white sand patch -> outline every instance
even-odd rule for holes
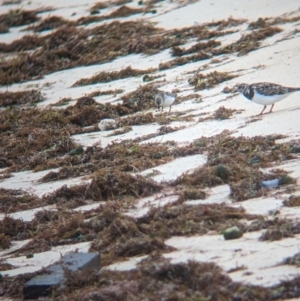
[[[164,191],[163,193],[159,193],[152,196],[146,197],[137,201],[137,202],[134,206],[134,208],[123,213],[126,215],[135,218],[139,218],[146,215],[152,207],[156,208],[158,207],[165,206],[166,204],[175,202],[178,198],[179,196],[173,193],[175,192],[172,191]]]
[[[188,80],[198,68],[202,68],[204,74],[212,71],[225,72],[234,72],[241,75],[231,81],[223,82],[212,89],[196,92],[201,95],[203,103],[190,100],[175,105],[171,110],[182,111],[190,110],[196,115],[194,123],[172,123],[171,126],[184,125],[185,129],[147,140],[141,143],[173,141],[180,143],[189,143],[203,136],[209,137],[221,133],[224,129],[233,131],[233,137],[276,134],[281,133],[290,136],[286,139],[300,138],[299,121],[299,93],[294,94],[275,105],[273,114],[263,116],[261,120],[249,123],[250,117],[259,113],[262,107],[246,100],[240,95],[221,94],[224,87],[233,85],[238,82],[248,82],[270,81],[289,86],[300,86],[299,66],[300,54],[299,50],[300,34],[294,31],[300,27],[299,23],[279,25],[285,31],[263,41],[264,47],[239,58],[234,54],[218,56],[220,63],[214,64],[209,59],[188,64],[164,71],[157,71],[155,75],[162,74],[165,82],[161,88],[170,91],[175,88],[182,90],[182,94],[194,93],[194,88],[188,84]],[[228,274],[233,280],[265,286],[278,284],[280,280],[289,280],[299,275],[299,270],[296,266],[276,265],[281,264],[285,257],[298,253],[300,236],[272,242],[262,242],[258,240],[263,231],[244,234],[239,240],[225,241],[221,235],[208,235],[189,237],[174,237],[167,240],[167,244],[176,247],[177,251],[164,255],[175,263],[191,259],[202,261],[212,261],[221,266],[226,271],[239,267],[245,268]],[[95,91],[122,89],[127,93],[143,85],[142,76],[129,78],[111,82],[79,87],[71,87],[78,79],[90,77],[102,71],[113,71],[120,70],[130,65],[136,69],[157,68],[159,64],[171,60],[170,48],[154,56],[132,55],[116,59],[112,62],[64,70],[47,75],[42,79],[1,87],[0,91],[18,91],[26,89],[40,88],[47,99],[38,106],[54,103],[63,98],[75,99]],[[299,4],[296,0],[277,1],[275,5],[268,0],[236,1],[224,0],[220,1],[202,0],[175,10],[177,4],[164,1],[157,9],[158,15],[140,15],[136,17],[157,21],[159,26],[167,28],[180,28],[228,18],[246,18],[250,21],[255,21],[260,17],[277,16],[298,10]],[[64,185],[72,185],[88,182],[81,178],[71,179],[48,183],[36,183],[51,170],[35,173],[30,171],[13,173],[13,177],[0,181],[0,187],[11,189],[22,189],[40,196],[51,192]],[[90,246],[89,242],[75,245],[55,247],[52,251],[35,254],[33,258],[28,259],[24,257],[8,258],[7,262],[13,264],[16,268],[1,274],[13,276],[22,273],[36,271],[52,263],[65,254],[78,249],[82,252],[87,252]],[[279,210],[279,217],[299,221],[300,207],[282,207],[282,197],[268,196],[232,204],[232,206],[245,208],[247,213],[269,215],[270,211]],[[121,142],[125,139],[132,139],[156,132],[161,126],[157,124],[132,126],[133,131],[117,136],[107,137],[112,131],[92,133],[74,136],[75,141],[86,147],[99,142],[103,148],[114,141]],[[151,176],[155,181],[172,180],[184,172],[204,163],[206,156],[197,155],[178,159],[172,162],[143,172],[147,175],[156,170],[162,174]],[[53,14],[74,20],[89,15],[89,10],[95,0],[74,0],[69,3],[55,0],[50,3],[54,10],[40,14],[44,18]],[[151,207],[157,207],[177,201],[178,197],[173,190],[163,192],[138,200],[136,205],[124,214],[138,218],[148,213]],[[202,204],[222,203],[231,204],[229,185],[223,185],[206,190],[209,197],[205,200],[190,200],[186,204]],[[220,121],[216,120],[196,123],[198,117],[209,116],[223,104],[226,108],[245,109],[241,114],[232,116],[229,120]],[[35,0],[16,6],[0,6],[0,14],[12,8],[33,9],[49,6],[49,1]],[[247,24],[236,27],[237,32],[229,35],[217,38],[223,46],[237,40],[246,30]],[[106,268],[120,270],[133,269],[145,256],[140,256],[121,263],[116,263]],[[20,32],[25,26],[10,29],[9,34],[0,34],[1,42],[8,42],[18,39],[29,32]],[[299,160],[293,160],[276,167],[291,171],[291,176],[296,177],[300,183],[300,167]],[[10,249],[0,252],[1,258],[12,257],[8,253],[21,247],[31,240],[13,242]],[[30,220],[36,212],[42,208],[25,211],[11,214],[15,218],[21,217]],[[101,103],[119,101],[122,94],[117,96],[109,95],[97,97],[97,101]],[[99,207],[99,202],[73,209],[80,211],[90,210]],[[108,8],[104,13],[108,13],[116,8]],[[95,23],[86,27],[94,27],[102,23]],[[195,158],[200,161],[193,166]],[[121,20],[135,19],[132,16]],[[137,7],[137,0],[132,4]],[[186,46],[192,42],[187,41]]]
[[[292,220],[296,222],[299,222],[300,220],[300,207],[282,207],[280,210],[280,217],[283,219],[287,219]]]
[[[285,163],[281,164],[277,166],[276,167],[276,168],[281,169],[283,169],[288,172],[290,176],[296,178],[298,183],[300,182],[300,159],[296,159],[294,160],[290,160]],[[271,171],[271,168],[270,169]]]
[[[280,209],[282,206],[283,199],[278,199],[274,197],[258,197],[260,198],[251,199],[240,202],[233,203],[231,206],[237,208],[241,207],[245,209],[247,214],[264,215],[269,215],[270,213]]]
[[[120,135],[112,136],[108,136],[114,132],[114,130],[89,133],[76,135],[72,136],[77,143],[83,146],[91,146],[99,143],[101,147],[105,147],[113,142],[119,142],[126,139],[133,139],[141,137],[148,134],[155,133],[161,126],[157,124],[146,124],[148,125],[132,126],[132,130],[126,133]],[[162,137],[161,135],[157,138]]]
[[[207,199],[201,200],[190,200],[185,202],[185,204],[190,205],[209,204],[215,204],[226,203],[231,204],[232,202],[230,199],[230,195],[231,191],[229,185],[221,185],[212,188],[204,189],[204,190],[208,195]]]
[[[28,210],[7,214],[8,217],[15,219],[20,219],[26,222],[32,221],[34,218],[36,213],[41,211],[48,210],[52,210],[52,211],[56,210],[56,205],[50,205],[48,206],[40,207]],[[0,221],[4,219],[5,215],[5,214],[0,213]]]
[[[286,238],[280,241],[266,242],[257,240],[264,231],[245,233],[243,237],[239,239],[225,241],[222,235],[211,235],[187,237],[174,237],[164,242],[168,245],[177,248],[177,251],[163,255],[167,258],[171,258],[171,262],[175,263],[180,262],[185,262],[188,260],[193,260],[206,262],[211,261],[222,267],[225,271],[229,271],[238,267],[245,267],[233,280],[241,281],[255,285],[271,286],[277,284],[285,277],[291,278],[296,276],[296,272],[300,272],[299,268],[290,266],[290,269],[282,267],[274,267],[281,264],[285,258],[297,254],[299,250],[300,235],[290,238]],[[229,273],[230,277],[235,273]],[[258,283],[258,278],[261,281]]]
[[[158,182],[175,180],[178,177],[189,170],[194,169],[201,166],[207,162],[207,156],[200,154],[179,158],[167,163],[144,171],[139,174],[145,177],[149,177]]]
[[[190,143],[199,138],[203,136],[207,137],[219,134],[223,131],[227,129],[233,129],[238,127],[244,124],[243,120],[232,119],[222,120],[223,121],[214,120],[205,122],[201,122],[186,128],[182,130],[170,133],[163,136],[155,137],[141,143],[163,142],[175,140],[179,143]]]
[[[108,266],[102,268],[104,269],[118,271],[128,271],[134,269],[139,262],[148,257],[147,256],[146,254],[145,256],[133,257],[126,261],[113,264],[112,264]]]
[[[251,21],[256,21],[260,16],[261,18],[278,16],[298,9],[300,4],[293,0],[288,0],[284,2],[276,2],[276,6],[275,4],[267,0],[239,1],[224,0],[220,1],[202,0],[195,3],[183,7],[179,9],[173,10],[166,14],[152,18],[152,20],[158,22],[159,26],[170,29],[183,27],[192,26],[196,23],[200,24],[230,18],[228,17],[233,17],[237,19],[241,18],[245,18]]]
[[[243,270],[234,272],[229,274],[232,280],[237,282],[241,281],[248,284],[262,286],[266,287],[270,287],[275,285],[279,285],[283,281],[289,281],[299,276],[300,272],[300,268],[295,266],[287,265],[279,265],[281,266],[276,266],[259,270],[258,272],[250,269],[246,271]]]
[[[94,203],[78,207],[73,209],[75,211],[84,212],[96,209],[100,207],[100,206],[105,204],[105,202],[97,202],[95,203]]]
[[[10,257],[9,253],[13,252],[21,248],[31,241],[31,239],[27,239],[27,240],[16,241],[12,241],[10,248],[2,251],[0,251],[0,258],[2,259],[6,259],[4,258]]]
[[[41,252],[43,253],[35,253],[33,258],[27,258],[24,256],[13,258],[9,258],[5,260],[5,262],[14,266],[18,268],[10,270],[4,271],[0,271],[1,275],[6,275],[12,277],[20,274],[38,271],[39,270],[52,264],[59,260],[61,257],[68,253],[76,252],[88,252],[91,244],[91,242],[84,242],[82,243],[53,247],[51,251]]]
[[[74,185],[82,184],[90,182],[91,180],[84,179],[83,177],[67,179],[54,182],[40,183],[36,182],[51,171],[56,171],[59,169],[53,169],[51,170],[46,170],[35,173],[31,171],[26,171],[22,172],[12,173],[13,177],[5,179],[0,183],[0,188],[10,189],[14,189],[16,190],[21,189],[29,193],[37,195],[39,198],[46,194],[53,192],[58,189],[65,185],[69,186]]]

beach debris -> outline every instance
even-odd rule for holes
[[[284,175],[279,178],[278,178],[271,180],[265,181],[261,181],[261,186],[265,188],[270,188],[268,189],[276,188],[281,185],[285,185],[294,183],[296,181],[293,178],[287,175]]]
[[[220,72],[214,71],[212,72],[207,74],[197,73],[192,77],[188,79],[188,83],[193,86],[195,87],[195,91],[203,90],[212,88],[221,83],[225,81],[227,81],[236,77],[238,75],[234,75],[228,72]]]
[[[217,166],[216,169],[215,173],[217,177],[221,178],[223,180],[227,180],[229,175],[229,171],[227,167],[221,164]]]
[[[253,157],[249,160],[250,165],[251,164],[258,164],[262,162],[262,159],[260,157],[256,156],[255,156]]]
[[[205,199],[206,197],[206,193],[202,190],[198,189],[194,189],[192,188],[190,189],[186,189],[184,192],[184,197],[187,199],[192,200]]]
[[[224,239],[227,240],[235,239],[239,238],[243,236],[243,233],[241,229],[236,226],[230,228],[228,228],[224,230],[223,235]]]
[[[109,130],[116,129],[117,125],[116,127],[116,121],[113,119],[106,118],[108,119],[104,119],[99,122],[98,126],[101,131],[105,131]]]
[[[70,151],[69,154],[71,156],[82,154],[84,151],[84,150],[82,146],[78,146],[77,148]]]
[[[24,299],[35,299],[43,296],[50,295],[52,287],[61,285],[66,279],[66,271],[68,270],[74,272],[79,270],[100,269],[100,256],[98,252],[91,253],[75,253],[67,254],[56,263],[50,266],[45,269],[45,274],[39,275],[26,282],[23,289],[24,295]]]
[[[277,177],[277,179],[266,181],[261,181],[261,185],[262,187],[271,189],[273,188],[277,188],[279,184],[279,180]]]
[[[287,200],[286,198],[283,202],[283,205],[287,207],[299,207],[300,205],[300,196],[298,195],[291,195]]]
[[[135,69],[130,66],[127,67],[122,69],[123,70],[109,72],[103,71],[89,78],[85,78],[78,80],[75,84],[74,82],[73,87],[78,86],[89,85],[99,83],[104,83],[126,78],[133,77],[134,77],[157,71],[158,70],[154,68],[150,68],[146,70]]]

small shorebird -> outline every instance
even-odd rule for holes
[[[166,92],[159,92],[155,97],[155,102],[158,108],[158,111],[161,106],[161,112],[162,112],[164,107],[169,107],[169,115],[171,111],[171,107],[174,102],[176,98],[176,94],[174,94]]]
[[[255,102],[255,103],[264,105],[263,109],[259,115],[262,115],[267,105],[272,105],[269,113],[271,113],[275,103],[283,99],[296,91],[300,91],[300,87],[286,87],[272,83],[263,82],[259,83],[250,84],[250,85],[242,83],[235,86],[238,92],[240,92],[245,97],[249,100]]]

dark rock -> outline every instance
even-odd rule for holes
[[[235,227],[227,228],[223,233],[223,237],[224,235],[225,240],[236,239],[242,237],[243,233],[238,227],[234,226]]]
[[[61,285],[65,279],[65,275],[64,270],[78,271],[79,270],[95,269],[100,270],[100,257],[99,253],[95,252],[93,253],[75,253],[67,254],[56,263],[50,266],[45,269],[45,274],[39,275],[33,278],[24,285],[23,291],[24,295],[24,299],[35,299],[44,296],[48,295],[51,291],[51,287]]]
[[[84,151],[84,150],[82,146],[78,146],[77,148],[70,151],[69,154],[71,156],[82,154]]]
[[[229,175],[229,172],[226,166],[219,164],[216,168],[215,175],[223,180],[227,180]]]

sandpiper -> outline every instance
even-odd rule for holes
[[[296,91],[300,91],[300,87],[288,87],[282,86],[278,84],[265,82],[250,84],[241,83],[235,86],[238,92],[244,95],[243,96],[252,101],[258,104],[264,105],[263,109],[259,115],[262,115],[267,105],[272,105],[269,113],[271,113],[275,103],[283,99]]]
[[[169,114],[171,111],[171,107],[174,102],[176,98],[176,94],[174,94],[166,92],[159,92],[155,97],[155,102],[159,110],[160,106],[161,108],[161,112],[162,112],[164,107],[169,107]]]

